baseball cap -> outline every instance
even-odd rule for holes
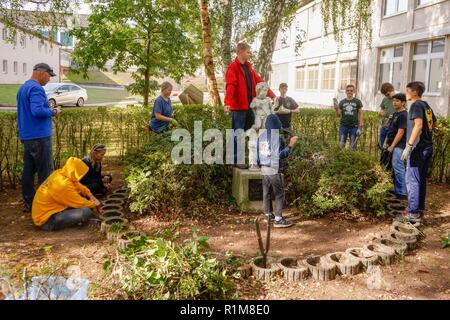
[[[53,70],[48,64],[44,63],[39,63],[34,66],[33,70],[43,70],[48,72],[52,77],[56,76],[56,75],[53,71]]]

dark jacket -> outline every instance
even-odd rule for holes
[[[88,188],[89,188],[91,192],[95,195],[104,195],[107,191],[104,185],[103,181],[103,177],[101,173],[102,168],[101,163],[92,161],[89,157],[85,157],[81,160],[89,167],[89,170],[85,176],[79,181]]]
[[[257,146],[257,151],[258,163],[261,167],[264,166],[273,168],[278,170],[280,167],[280,160],[284,159],[290,154],[291,150],[290,146],[286,146],[281,136],[282,125],[280,120],[275,114],[271,114],[266,118],[265,127],[266,130],[259,136]],[[276,136],[272,137],[271,129],[278,129],[278,140]]]

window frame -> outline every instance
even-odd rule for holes
[[[307,66],[307,85],[306,90],[311,91],[319,91],[320,89],[320,83],[319,79],[320,71],[319,64],[312,64]],[[316,88],[311,88],[310,86],[310,82],[312,78],[310,76],[310,72],[315,72],[316,76],[315,78]]]
[[[294,91],[305,91],[306,89],[306,66],[297,66],[295,71],[295,82]],[[301,70],[303,72],[302,87],[299,88],[297,85],[299,82],[298,74]]]
[[[424,95],[429,96],[442,96],[442,86],[440,91],[429,91],[430,87],[430,82],[431,60],[436,59],[440,59],[445,60],[445,47],[446,43],[445,38],[438,38],[434,39],[428,41],[427,53],[419,54],[414,54],[414,50],[412,55],[411,66],[414,66],[414,61],[425,60],[426,64],[425,71],[425,76],[424,83],[426,87],[426,92],[425,90]],[[431,53],[433,41],[438,41],[440,40],[444,40],[444,50],[441,52],[437,52]],[[413,79],[414,73],[414,68],[412,68],[410,77],[411,81],[416,81]],[[420,42],[425,42],[423,41],[419,41],[412,44],[415,50],[415,45]]]
[[[397,91],[402,88],[396,88],[393,82],[394,78],[394,66],[397,62],[402,64],[402,70],[404,70],[404,64],[403,60],[405,51],[405,44],[400,45],[392,46],[388,47],[380,48],[379,55],[379,60],[377,72],[378,72],[378,78],[377,80],[378,84],[378,88],[381,88],[382,83],[381,74],[381,70],[380,68],[382,64],[389,64],[390,72],[389,70],[388,82],[392,84]],[[403,47],[402,56],[395,57],[395,49],[401,46]],[[384,49],[389,52],[385,57],[381,57],[381,53]]]
[[[339,74],[338,91],[339,91],[343,92],[348,84],[354,84],[356,87],[357,80],[355,75],[354,83],[352,83],[352,63],[353,63],[357,66],[357,62],[356,58],[351,60],[343,60],[339,62]],[[349,70],[349,77],[347,82],[342,86],[342,81],[344,80],[342,76],[343,74],[342,70],[344,65],[348,66]]]
[[[392,17],[397,15],[406,13],[408,10],[408,0],[403,0],[406,1],[406,10],[399,11],[399,4],[401,0],[392,0],[395,1],[395,10],[393,13],[387,14],[386,15],[387,2],[388,0],[384,0],[383,3],[383,18]]]
[[[321,91],[334,91],[336,86],[336,63],[334,62],[330,62],[328,63],[323,63],[322,66]],[[325,71],[332,71],[333,75],[333,77],[330,76],[331,73],[328,74],[328,77],[325,77]],[[325,79],[327,82],[327,84],[331,84],[331,88],[325,87],[324,84]]]
[[[2,62],[2,73],[4,74],[8,74],[8,61],[7,59],[3,59]]]

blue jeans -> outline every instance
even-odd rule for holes
[[[408,194],[408,206],[406,210],[408,214],[421,214],[425,209],[426,185],[426,180],[429,166],[433,152],[433,148],[431,145],[423,148],[413,150],[407,161],[406,174],[406,186]]]
[[[340,148],[344,148],[346,144],[347,138],[349,135],[350,139],[350,149],[355,150],[357,146],[357,143],[355,143],[356,137],[357,127],[349,127],[341,125],[340,124],[339,131],[339,146]]]
[[[405,165],[404,161],[401,160],[401,156],[403,152],[404,149],[397,147],[393,149],[392,161],[392,165],[394,176],[394,190],[395,194],[399,195],[406,196],[407,193],[405,181]]]
[[[388,131],[389,128],[385,127],[381,127],[380,132],[380,147],[382,148],[387,135]]]
[[[34,183],[35,185],[35,175],[38,174],[38,183],[42,184],[53,171],[52,146],[52,141],[51,137],[22,141],[23,147],[23,161],[22,184],[22,193],[25,206],[31,208],[35,192]]]
[[[232,111],[232,128],[233,130],[242,129],[245,131],[244,132],[252,127],[255,121],[255,117],[252,109],[249,108],[248,110],[242,110]],[[237,138],[235,135],[234,140],[234,163],[238,162],[237,161]],[[245,147],[244,145],[244,149],[245,151]]]
[[[79,208],[77,209],[67,209],[59,213],[52,215],[49,219],[41,228],[46,231],[53,231],[71,227],[76,225],[80,225],[85,224],[89,221],[89,219],[92,215],[92,210],[89,208]]]

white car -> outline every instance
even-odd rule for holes
[[[43,87],[47,95],[48,100],[51,107],[70,105],[75,105],[81,108],[88,99],[87,91],[79,86],[74,84],[68,83],[49,83]]]

